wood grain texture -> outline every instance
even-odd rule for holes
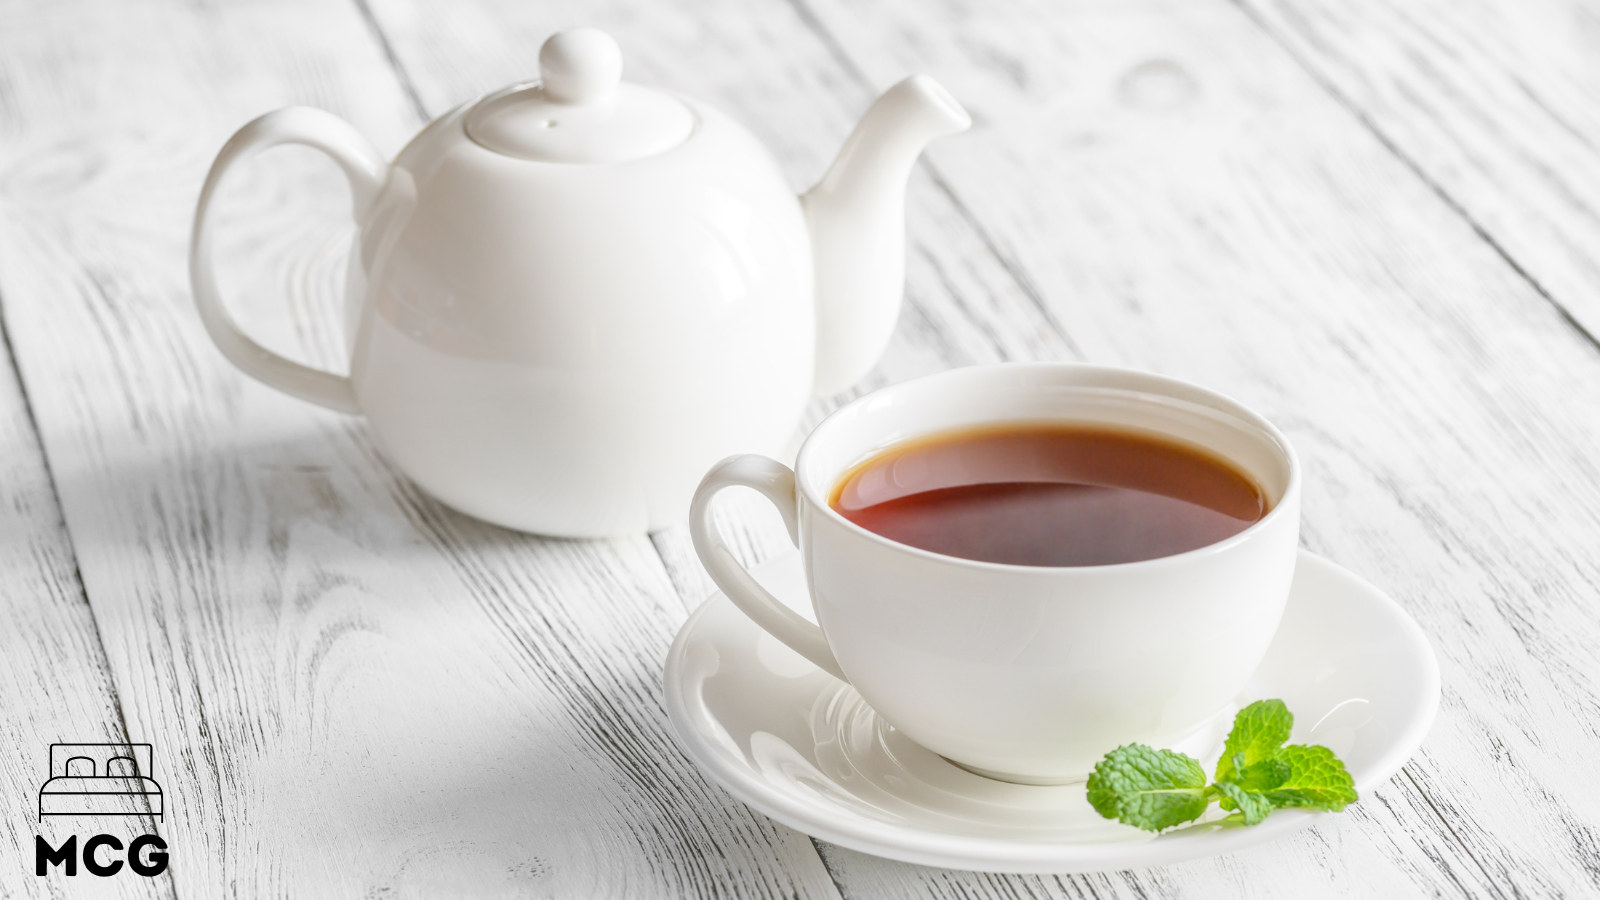
[[[0,820],[0,895],[48,898],[87,880],[77,894],[110,897],[172,897],[171,876],[131,879],[70,879],[58,868],[42,878],[34,877],[36,834],[57,846],[86,826],[124,839],[160,828],[150,817],[38,818],[38,791],[51,773],[49,748],[52,742],[127,742],[115,687],[77,572],[74,557],[39,442],[5,345],[0,345],[0,612],[6,624],[0,631]],[[0,186],[0,222],[4,219],[5,191]],[[0,270],[8,263],[0,252]]]
[[[660,659],[684,612],[650,541],[548,542],[470,522],[421,497],[378,459],[360,423],[301,406],[231,372],[204,336],[190,304],[182,262],[193,200],[211,155],[247,117],[288,102],[314,103],[349,117],[389,150],[420,125],[357,7],[342,3],[12,4],[0,15],[4,201],[0,288],[95,618],[133,739],[153,741],[170,803],[166,824],[179,896],[496,894],[829,897],[836,891],[809,843],[712,789],[670,745],[659,703]],[[243,319],[269,344],[323,364],[338,365],[337,298],[347,197],[324,161],[275,153],[227,189],[223,273]],[[107,708],[74,710],[74,721],[114,723]]]
[[[1534,384],[1597,366],[1578,336],[1439,199],[1242,16],[1223,4],[943,6],[937,13],[892,7],[701,5],[690,15],[657,5],[595,4],[553,15],[518,3],[463,3],[443,18],[408,0],[377,0],[374,15],[430,111],[527,74],[532,49],[550,29],[588,21],[617,32],[627,50],[630,76],[708,95],[774,144],[798,185],[818,169],[870,92],[908,69],[931,70],[974,107],[981,128],[933,149],[935,179],[913,183],[908,312],[875,384],[951,365],[1005,358],[1087,358],[1154,368],[1222,387],[1260,406],[1290,429],[1315,473],[1307,543],[1393,586],[1445,648],[1449,710],[1434,743],[1479,742],[1437,760],[1431,750],[1352,814],[1278,847],[1145,873],[1059,880],[971,876],[897,865],[825,846],[824,857],[847,895],[1232,896],[1553,893],[1564,878],[1583,878],[1583,847],[1541,846],[1575,824],[1584,799],[1564,794],[1577,757],[1561,751],[1538,758],[1540,789],[1562,798],[1558,806],[1500,825],[1476,825],[1468,810],[1515,802],[1515,788],[1456,787],[1455,778],[1500,780],[1482,736],[1495,727],[1525,728],[1541,720],[1496,698],[1499,678],[1540,679],[1547,661],[1504,642],[1521,612],[1482,620],[1488,579],[1526,579],[1506,540],[1474,533],[1477,572],[1459,571],[1449,517],[1488,523],[1512,513],[1523,528],[1538,528],[1545,511],[1512,495],[1457,497],[1460,482],[1483,477],[1477,454],[1497,455],[1521,488],[1554,483],[1506,428],[1507,407],[1520,410]],[[746,556],[758,559],[788,546],[774,516],[752,497],[721,512]],[[1548,400],[1529,410],[1563,453],[1567,477],[1591,471],[1577,453],[1596,423],[1571,425]],[[679,531],[654,536],[688,604],[710,590]],[[1550,348],[1557,356],[1535,376],[1520,372],[1526,361],[1478,359],[1487,338]],[[1486,865],[1500,835],[1524,827],[1530,872]],[[1560,670],[1593,702],[1593,684],[1577,672],[1594,653],[1562,640]],[[1580,631],[1582,571],[1547,614]],[[1581,518],[1571,544],[1550,551],[1568,565],[1595,523]],[[1592,744],[1587,714],[1566,721],[1566,739]]]
[[[1246,11],[1298,58],[1331,95],[1344,104],[1466,217],[1591,337],[1600,336],[1600,266],[1594,248],[1600,245],[1600,106],[1600,56],[1594,52],[1600,32],[1600,11],[1591,4],[1569,0],[1546,0],[1386,3],[1313,0],[1237,0]]]

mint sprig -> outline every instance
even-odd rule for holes
[[[1255,825],[1276,809],[1295,807],[1337,812],[1359,798],[1351,777],[1334,752],[1320,745],[1286,745],[1294,718],[1280,699],[1256,701],[1238,711],[1211,784],[1207,785],[1204,770],[1196,759],[1175,751],[1154,749],[1142,744],[1129,744],[1111,751],[1095,768],[1087,781],[1088,801],[1101,815],[1154,833],[1201,818],[1214,800],[1244,825]]]

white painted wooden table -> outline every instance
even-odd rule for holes
[[[0,280],[7,358],[0,368],[0,895],[429,896],[449,894],[825,897],[1515,897],[1600,895],[1600,178],[1600,9],[1570,0],[973,0],[865,5],[836,0],[605,0],[560,5],[510,0],[218,0],[0,1]],[[976,113],[973,132],[937,145],[911,185],[908,303],[893,347],[865,389],[949,366],[1008,359],[1080,359],[1150,368],[1218,387],[1265,411],[1288,431],[1308,463],[1304,543],[1390,590],[1434,639],[1445,677],[1441,714],[1422,752],[1389,784],[1295,838],[1237,855],[1145,871],[1067,878],[984,876],[897,865],[818,843],[753,813],[704,780],[671,745],[660,702],[660,661],[677,626],[710,589],[681,528],[613,543],[546,541],[475,524],[423,497],[381,462],[361,424],[290,401],[233,373],[205,339],[188,297],[183,258],[193,200],[211,155],[238,124],[279,104],[311,103],[351,119],[391,153],[432,114],[531,72],[546,33],[582,22],[610,28],[625,44],[631,77],[710,97],[771,142],[798,185],[813,177],[873,93],[908,69],[934,73]],[[224,273],[244,319],[275,348],[336,367],[346,193],[327,165],[291,149],[254,164],[227,195]],[[52,741],[151,741],[172,865],[161,878],[33,876],[33,835],[65,835],[32,815]],[[777,518],[753,500],[726,513],[752,561],[786,546]]]

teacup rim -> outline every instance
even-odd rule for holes
[[[1284,517],[1301,491],[1302,467],[1293,445],[1277,426],[1252,408],[1229,395],[1188,380],[1136,368],[1077,362],[1003,362],[960,367],[913,378],[863,394],[829,413],[810,431],[799,448],[794,469],[796,489],[819,513],[846,530],[877,545],[913,557],[964,568],[1038,577],[1074,573],[1110,574],[1122,571],[1145,570],[1180,565],[1225,552],[1250,540]],[[1077,566],[1040,566],[969,559],[931,551],[895,541],[859,525],[837,512],[807,476],[809,456],[816,451],[815,439],[832,422],[888,392],[907,389],[930,382],[971,376],[973,372],[1002,369],[1069,370],[1084,373],[1139,377],[1160,386],[1198,392],[1229,407],[1230,412],[1260,428],[1282,452],[1289,473],[1281,496],[1265,516],[1226,539],[1184,552],[1137,561]],[[1182,396],[1169,395],[1172,399],[1183,400]]]

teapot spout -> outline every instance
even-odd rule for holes
[[[892,335],[904,289],[905,245],[905,193],[912,165],[928,143],[938,137],[967,130],[971,117],[945,89],[926,75],[908,77],[885,92],[858,123],[823,178],[801,198],[813,247],[817,317],[817,352],[814,389],[817,394],[831,394],[847,388],[871,370]]]

